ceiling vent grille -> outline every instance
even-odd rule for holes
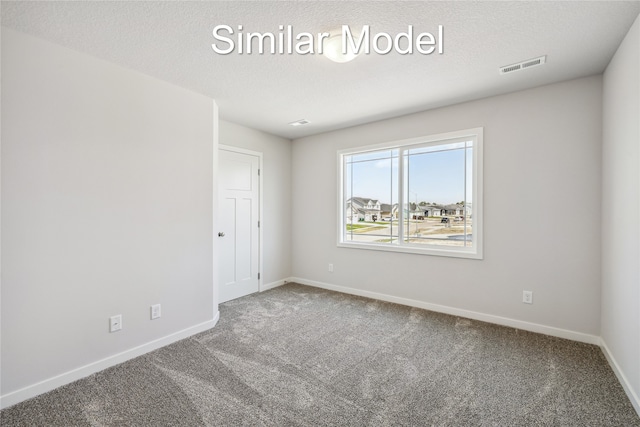
[[[518,63],[500,67],[499,71],[501,75],[505,74],[541,65],[546,62],[546,55],[540,57],[531,59]]]
[[[289,123],[289,125],[294,126],[298,126],[305,125],[310,123],[311,122],[305,119],[302,119],[297,121]]]

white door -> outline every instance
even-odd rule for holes
[[[219,256],[219,294],[221,303],[252,293],[259,291],[259,171],[260,157],[253,155],[220,149],[219,154],[219,226],[218,230]]]

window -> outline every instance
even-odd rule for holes
[[[483,128],[467,130],[341,151],[338,153],[339,169],[339,246],[482,259],[482,150]]]

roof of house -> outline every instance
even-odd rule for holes
[[[450,204],[443,207],[448,210],[452,210],[463,209],[464,207],[464,205],[454,204]]]
[[[357,203],[363,205],[363,206],[368,204],[369,200],[370,201],[374,204],[379,203],[379,200],[370,198],[362,197],[352,197],[352,198],[348,200],[348,201],[352,200]]]

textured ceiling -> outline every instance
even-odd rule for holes
[[[2,25],[32,34],[204,94],[216,100],[225,119],[289,138],[295,138],[367,122],[602,72],[640,11],[640,1],[550,2],[501,1],[497,2],[370,2],[288,2],[201,1],[197,2],[94,2],[17,2],[1,1]],[[444,54],[421,55],[379,54],[361,55],[352,62],[342,64],[334,63],[319,55],[219,55],[212,51],[212,29],[221,23],[235,28],[241,24],[246,32],[278,32],[278,25],[292,25],[295,32],[325,32],[346,24],[354,28],[370,25],[372,34],[382,32],[394,35],[413,25],[415,32],[437,32],[438,24],[444,27]],[[547,54],[547,64],[507,75],[499,76],[498,67]],[[303,118],[312,123],[293,128],[288,123]]]

